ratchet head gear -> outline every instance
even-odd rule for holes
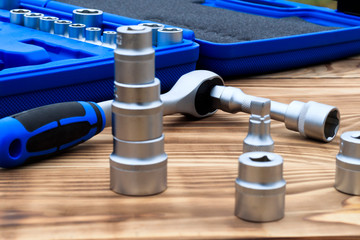
[[[198,70],[186,74],[181,77],[174,86],[168,93],[161,95],[161,98],[164,104],[164,115],[167,115],[177,113],[181,113],[185,115],[189,115],[195,117],[200,118],[209,116],[215,113],[217,109],[212,103],[210,93],[214,86],[220,85],[223,86],[224,82],[220,76],[212,72],[204,70]]]

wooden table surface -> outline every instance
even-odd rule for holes
[[[287,130],[283,123],[272,121],[271,131],[275,144],[275,152],[284,157],[284,176],[287,182],[285,218],[276,222],[259,224],[242,221],[234,216],[234,183],[237,173],[237,160],[241,152],[243,140],[247,133],[249,115],[244,113],[230,114],[219,111],[212,117],[198,121],[191,121],[180,115],[164,117],[165,149],[168,155],[168,189],[162,194],[149,197],[130,197],[118,195],[109,190],[109,155],[112,151],[112,136],[109,128],[91,140],[58,157],[33,165],[13,170],[0,170],[0,239],[15,239],[172,239],[250,239],[254,238],[315,239],[360,239],[360,197],[345,195],[333,189],[335,173],[335,157],[339,149],[339,137],[342,132],[360,129],[360,56],[344,60],[297,70],[236,80],[227,80],[227,85],[241,88],[245,93],[260,96],[287,103],[293,100],[306,101],[312,100],[339,107],[342,116],[339,134],[332,143],[326,144],[304,139],[297,133]]]

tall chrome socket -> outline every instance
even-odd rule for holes
[[[31,13],[31,11],[27,9],[13,9],[11,10],[10,11],[10,23],[11,23],[23,26],[24,24],[24,15],[30,13]]]
[[[235,216],[247,221],[258,222],[266,222],[279,220],[284,217],[286,181],[283,178],[283,160],[281,156],[273,153],[265,152],[249,152],[239,156],[238,177],[236,180],[235,211]]]
[[[114,150],[110,157],[110,188],[114,191],[121,194],[137,196],[153,195],[164,191],[167,186],[167,156],[164,150],[164,137],[162,131],[162,120],[163,110],[162,103],[160,99],[160,81],[155,78],[155,68],[154,64],[155,56],[155,52],[152,46],[152,32],[150,28],[139,26],[126,26],[117,28],[117,48],[115,52],[115,98],[112,105],[112,125],[114,141]]]

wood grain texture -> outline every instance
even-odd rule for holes
[[[200,121],[191,121],[180,115],[168,116],[164,118],[164,130],[166,138],[165,149],[169,157],[168,172],[168,189],[162,194],[149,197],[129,197],[118,195],[109,190],[109,155],[112,151],[112,138],[110,128],[91,140],[62,155],[46,161],[14,170],[0,170],[0,239],[153,239],[314,239],[360,239],[360,197],[351,196],[340,193],[333,188],[335,173],[335,156],[339,149],[339,137],[342,132],[360,129],[360,57],[340,61],[292,71],[244,79],[228,80],[226,84],[240,88],[246,93],[269,98],[286,103],[294,100],[307,101],[311,100],[338,106],[342,115],[341,127],[338,137],[331,143],[327,144],[306,140],[297,134],[286,129],[282,123],[272,121],[272,136],[276,144],[275,151],[284,157],[284,176],[287,182],[286,207],[286,217],[278,222],[259,224],[242,221],[234,216],[234,182],[237,172],[237,159],[241,153],[242,142],[247,132],[248,115],[241,113],[232,115],[220,111],[211,117]]]

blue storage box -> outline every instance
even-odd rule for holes
[[[198,64],[198,68],[211,70],[223,76],[238,76],[260,74],[297,68],[322,63],[360,54],[360,18],[355,16],[348,15],[328,8],[312,6],[288,1],[280,0],[207,0],[206,4],[213,7],[229,9],[241,12],[265,16],[273,18],[297,17],[312,23],[324,26],[339,27],[336,29],[319,32],[275,38],[226,44],[211,42],[196,38],[196,42],[200,44],[200,55]]]
[[[114,90],[114,55],[112,49],[51,34],[9,23],[9,11],[0,10],[0,118],[22,111],[40,106],[59,102],[80,100],[99,102],[113,98]],[[192,31],[187,30],[182,44],[155,48],[156,54],[156,75],[161,81],[162,91],[168,91],[172,86],[182,75],[195,69],[199,54],[199,45],[193,41],[194,35]],[[77,7],[54,2],[39,0],[24,0],[20,7],[66,20],[72,20],[72,10]],[[103,29],[115,31],[118,26],[138,24],[142,21],[104,14]]]

